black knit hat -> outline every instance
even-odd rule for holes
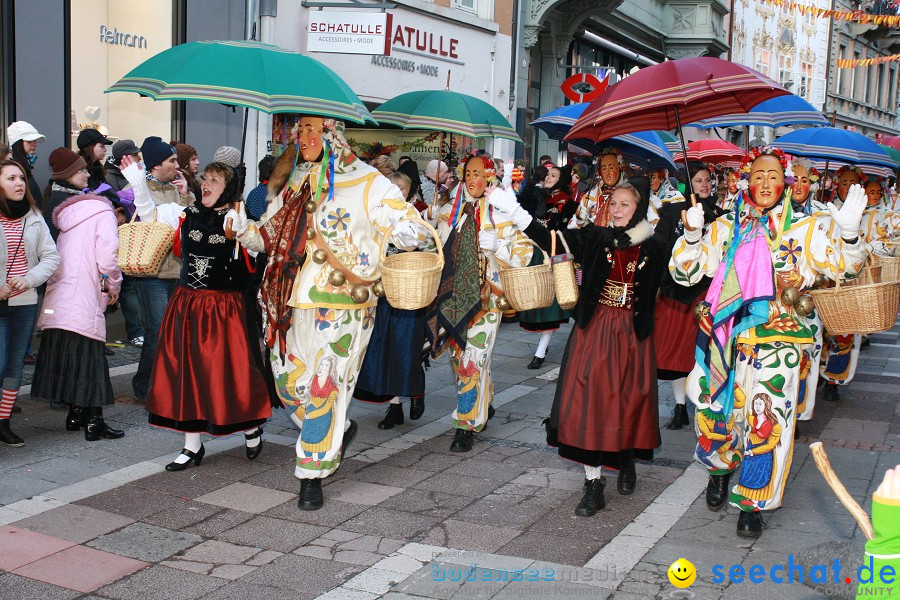
[[[178,156],[175,147],[168,143],[158,136],[152,136],[145,139],[140,149],[146,169],[148,172],[172,156]]]

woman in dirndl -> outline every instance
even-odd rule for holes
[[[712,279],[705,278],[698,284],[688,287],[678,284],[667,274],[660,289],[661,293],[656,305],[654,339],[657,374],[657,379],[671,381],[675,404],[672,418],[665,427],[671,430],[679,430],[690,424],[686,404],[685,379],[694,366],[696,342],[699,325],[694,313],[694,306],[704,298]],[[716,204],[717,197],[712,193],[712,173],[706,164],[697,162],[688,164],[691,180],[691,186],[699,206],[703,208],[706,227],[726,212]],[[660,218],[655,232],[672,245],[683,233],[682,212],[691,206],[690,202],[684,200],[661,205]]]
[[[197,205],[185,208],[175,204],[155,206],[147,192],[143,170],[128,157],[123,160],[123,173],[135,189],[135,204],[142,221],[158,220],[176,228],[175,253],[183,258],[179,284],[166,309],[159,333],[159,343],[146,405],[151,425],[185,433],[184,448],[175,460],[166,466],[166,471],[182,471],[192,463],[199,466],[205,454],[201,433],[222,436],[244,431],[247,457],[254,460],[262,450],[262,424],[272,415],[269,389],[262,373],[263,364],[256,335],[251,329],[251,299],[247,297],[251,275],[250,258],[246,251],[237,247],[226,225],[227,213],[240,198],[237,173],[225,163],[211,163],[204,168],[201,200]]]
[[[592,516],[605,505],[601,475],[603,466],[619,470],[617,489],[623,495],[633,494],[636,483],[634,459],[650,460],[661,442],[658,419],[656,372],[652,340],[654,308],[658,289],[669,261],[669,245],[654,235],[647,218],[651,185],[646,177],[637,177],[612,189],[608,203],[611,226],[600,227],[589,224],[580,229],[567,229],[560,232],[568,244],[576,262],[582,264],[584,275],[579,290],[580,298],[575,310],[576,327],[571,332],[563,358],[557,389],[547,427],[549,444],[559,449],[560,456],[584,465],[586,479],[584,496],[575,511],[577,516]],[[491,204],[500,211],[509,214],[514,223],[544,250],[550,250],[552,233],[529,215],[501,190],[495,190],[490,197]]]

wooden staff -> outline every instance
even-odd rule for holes
[[[851,514],[866,536],[867,540],[871,540],[875,536],[871,523],[867,514],[847,491],[830,465],[826,452],[821,442],[810,443],[810,450],[814,458],[817,467],[842,504]]]

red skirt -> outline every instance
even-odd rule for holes
[[[702,294],[688,305],[663,295],[658,298],[656,305],[654,331],[653,335],[658,379],[668,380],[686,377],[694,365],[697,334],[699,330],[699,323],[693,313],[695,304],[702,300]]]
[[[633,458],[652,460],[653,450],[660,445],[657,385],[652,339],[638,340],[634,331],[632,311],[599,304],[597,310],[586,328],[574,327],[567,344],[548,428],[548,443],[559,448],[560,456],[585,464],[618,468]]]
[[[254,357],[253,344],[258,344],[255,336],[251,336],[243,294],[237,291],[193,290],[179,285],[168,304],[161,325],[151,384],[146,403],[150,424],[185,432],[204,432],[216,435],[225,435],[260,425],[272,415],[267,386]]]

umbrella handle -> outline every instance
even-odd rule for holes
[[[824,448],[821,442],[814,442],[809,446],[817,467],[844,507],[849,511],[860,527],[868,540],[874,539],[874,532],[869,517],[852,496],[847,491],[832,468]]]

